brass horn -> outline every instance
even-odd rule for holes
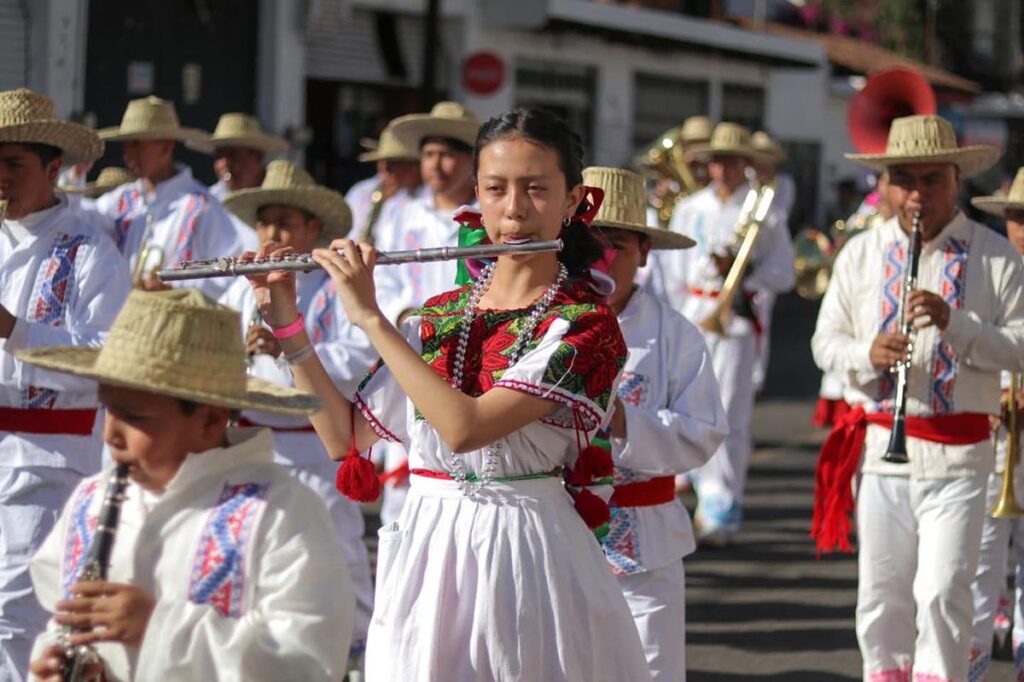
[[[667,227],[676,206],[680,200],[700,189],[685,159],[685,150],[681,141],[679,128],[673,128],[663,133],[636,158],[634,164],[644,175],[655,180],[668,180],[671,187],[657,191],[651,201],[651,205],[657,212],[659,223],[662,227]]]
[[[1015,372],[1011,377],[1009,396],[1006,405],[1006,427],[1007,431],[1004,469],[999,496],[990,513],[993,518],[1015,518],[1024,516],[1024,509],[1017,502],[1015,492],[1014,473],[1020,461],[1020,431],[1021,425],[1017,423],[1017,396],[1021,388],[1021,374]]]

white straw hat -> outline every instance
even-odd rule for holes
[[[48,369],[94,380],[100,383],[130,388],[211,405],[283,414],[308,415],[320,408],[320,401],[317,397],[300,391],[247,376],[246,353],[239,330],[239,313],[211,301],[196,289],[176,289],[162,292],[132,291],[113,324],[102,348],[74,347],[46,347],[18,350],[15,355],[23,361]]]
[[[786,160],[787,156],[786,152],[778,142],[767,133],[763,131],[756,131],[751,137],[751,143],[755,150],[759,153],[763,160],[773,164],[781,164]]]
[[[689,116],[683,123],[679,131],[678,138],[685,144],[690,145],[698,143],[704,143],[709,141],[713,132],[713,125],[711,119],[706,116]]]
[[[915,115],[894,119],[889,131],[886,152],[879,154],[845,154],[846,158],[880,171],[896,165],[919,163],[949,163],[958,166],[962,177],[969,177],[982,173],[996,163],[1000,153],[993,147],[985,145],[958,147],[955,133],[952,126],[947,120],[935,115]]]
[[[471,147],[475,146],[477,136],[481,123],[472,113],[461,104],[453,101],[442,101],[435,105],[428,114],[414,114],[398,117],[389,124],[396,136],[404,146],[419,150],[425,137],[435,137],[455,139]]]
[[[154,96],[130,101],[119,126],[105,128],[99,131],[100,138],[111,141],[150,140],[173,140],[183,142],[200,152],[209,149],[209,135],[205,131],[181,126],[173,103]]]
[[[1006,195],[995,195],[972,198],[971,203],[977,208],[987,213],[999,216],[1003,216],[1006,210],[1024,210],[1024,167],[1020,167]]]
[[[95,198],[120,186],[134,181],[135,177],[127,170],[121,167],[112,166],[102,169],[95,181],[86,183],[82,188],[72,188],[62,187],[58,189],[67,193],[80,194],[89,198]]]
[[[222,147],[236,147],[254,149],[271,156],[282,153],[288,150],[290,144],[283,138],[270,134],[261,128],[259,121],[256,117],[243,113],[234,112],[222,114],[219,118],[217,125],[212,135],[208,138],[206,143],[193,147],[200,151],[208,153]]]
[[[268,164],[263,182],[260,187],[243,189],[231,193],[224,197],[223,205],[250,226],[255,227],[259,209],[268,205],[285,205],[307,211],[320,219],[322,226],[317,243],[325,246],[335,239],[342,238],[349,232],[352,222],[351,210],[340,193],[317,184],[305,170],[288,161],[276,160]]]
[[[359,155],[358,160],[364,162],[372,162],[384,160],[403,161],[418,161],[420,157],[419,148],[406,144],[395,135],[393,129],[389,124],[381,133],[373,148]]]
[[[694,246],[696,242],[683,234],[667,229],[648,226],[646,218],[646,201],[643,179],[639,174],[628,170],[606,167],[589,167],[583,170],[583,185],[600,188],[604,193],[604,198],[591,224],[595,228],[605,227],[628,230],[646,235],[651,238],[651,249],[684,249]]]
[[[751,143],[751,132],[743,126],[730,122],[722,122],[715,126],[710,139],[706,144],[695,144],[687,150],[696,156],[709,157],[717,155],[735,155],[754,159],[760,156]]]
[[[0,92],[0,143],[25,143],[44,144],[61,149],[65,166],[96,160],[103,154],[104,143],[93,129],[82,125],[61,120],[56,117],[53,101],[49,97],[25,88]]]

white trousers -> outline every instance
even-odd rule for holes
[[[967,679],[973,615],[971,584],[977,568],[980,535],[985,514],[986,475],[936,480],[912,480],[907,477],[863,474],[857,500],[859,551],[859,578],[856,626],[866,680],[908,680],[912,679],[933,682],[961,682]]]
[[[0,682],[20,682],[27,679],[30,654],[36,636],[45,629],[50,614],[41,607],[35,597],[29,573],[29,561],[51,531],[64,505],[83,476],[73,470],[47,467],[0,467]]]
[[[339,539],[339,543],[346,560],[356,598],[356,607],[352,643],[353,655],[360,656],[365,646],[373,605],[374,594],[368,552],[363,538],[364,522],[360,506],[337,491],[335,481],[338,463],[326,458],[323,463],[293,464],[280,460],[293,477],[307,485],[325,502]]]
[[[970,680],[983,679],[991,661],[991,651],[995,618],[1006,582],[1007,563],[1011,542],[1014,556],[1013,562],[1016,568],[1013,631],[1012,639],[1018,679],[1024,674],[1024,627],[1021,614],[1024,610],[1024,525],[1024,518],[994,518],[986,514],[981,537],[978,567],[972,588],[975,609],[971,653]],[[998,498],[1003,478],[1001,472],[990,476],[987,493],[986,510],[990,510]],[[1019,503],[1023,492],[1018,486],[1015,493]]]
[[[683,562],[679,562],[651,571],[618,577],[618,581],[628,604],[639,634],[650,669],[652,678],[656,682],[686,682],[685,635],[686,614],[685,603],[685,574]]]
[[[723,530],[732,532],[738,530],[742,519],[742,505],[752,447],[751,438],[751,423],[755,391],[753,376],[756,359],[756,337],[752,334],[723,337],[709,333],[705,335],[726,413],[730,431],[726,438],[707,463],[693,472],[694,485],[698,498],[696,516],[703,531]]]

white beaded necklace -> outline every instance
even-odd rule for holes
[[[452,387],[461,391],[463,383],[463,372],[472,324],[476,317],[480,300],[487,291],[493,278],[496,264],[491,262],[481,273],[472,290],[462,317],[454,364],[449,382]],[[508,363],[510,367],[517,362],[526,345],[532,337],[541,319],[551,304],[568,275],[565,266],[559,262],[559,272],[554,282],[532,307],[529,314],[521,328],[508,356]],[[497,466],[497,461],[502,446],[500,441],[488,445],[481,474],[477,481],[468,480],[463,459],[460,455],[453,455],[449,460],[449,467],[452,478],[465,495],[472,495],[492,482]]]

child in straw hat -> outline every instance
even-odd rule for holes
[[[0,536],[3,540],[0,567],[0,679],[21,680],[26,674],[32,640],[45,625],[46,615],[31,593],[27,564],[76,483],[99,468],[101,443],[96,427],[98,403],[94,384],[27,365],[14,356],[15,350],[46,345],[93,346],[100,344],[129,290],[129,277],[126,265],[106,235],[86,222],[53,187],[61,164],[93,160],[102,153],[103,144],[92,129],[57,119],[51,99],[27,89],[0,91],[0,216],[0,401]]]
[[[96,202],[96,210],[108,219],[111,235],[131,267],[134,286],[148,290],[158,290],[170,288],[155,278],[155,270],[174,266],[182,261],[235,255],[257,246],[251,231],[243,225],[234,223],[218,201],[213,198],[205,187],[194,179],[188,167],[175,163],[174,152],[180,142],[199,150],[208,149],[207,133],[180,126],[173,102],[150,96],[130,102],[119,127],[102,129],[99,133],[102,139],[123,143],[124,164],[137,179],[102,195]],[[223,279],[204,280],[198,287],[214,300],[222,295],[228,283]]]
[[[1015,653],[1016,678],[1024,677],[1024,657],[1019,654],[1024,646],[1024,529],[1024,518],[996,518],[986,513],[982,532],[978,568],[972,586],[974,613],[971,660],[971,679],[983,679],[990,662],[994,630],[1004,641],[1012,621],[1012,642]],[[1004,218],[1007,236],[1016,251],[1024,257],[1024,167],[1022,167],[1005,195],[972,198],[972,204],[983,211]],[[1003,371],[1000,376],[1003,398],[1002,419],[995,419],[996,460],[995,469],[989,479],[986,497],[987,510],[993,508],[1000,494],[1006,464],[1008,416],[1006,407],[1011,385],[1011,372]],[[1014,599],[1006,598],[1006,574],[1008,554],[1012,545],[1016,574]],[[1013,488],[1018,504],[1024,503],[1024,469],[1019,461],[1013,476]],[[1017,395],[1018,410],[1024,410],[1024,392]],[[1019,430],[1024,423],[1024,411],[1019,411],[1016,418]]]
[[[685,249],[694,242],[681,234],[646,225],[642,177],[627,170],[594,167],[583,170],[584,183],[604,190],[604,200],[592,224],[617,251],[609,271],[617,286],[607,302],[616,314],[629,351],[606,439],[615,463],[611,526],[603,541],[604,552],[631,609],[654,680],[685,682],[685,579],[682,559],[696,548],[689,514],[675,495],[675,475],[700,466],[710,458],[729,430],[706,345],[698,329],[663,301],[633,285],[637,274],[652,249]]]
[[[412,486],[400,518],[380,531],[376,603],[367,649],[367,678],[370,682],[400,680],[646,680],[651,678],[627,605],[588,528],[608,523],[608,506],[586,488],[596,477],[610,475],[610,457],[585,445],[606,417],[626,350],[613,314],[583,279],[603,252],[587,225],[600,200],[598,191],[581,184],[582,154],[578,136],[561,120],[541,109],[517,109],[490,120],[481,130],[477,158],[483,229],[495,244],[564,238],[563,252],[501,257],[482,271],[475,282],[432,298],[397,330],[374,300],[374,248],[343,240],[314,256],[332,275],[349,319],[366,332],[382,358],[351,403],[337,388],[314,354],[306,357],[309,341],[296,307],[292,274],[278,273],[253,280],[285,352],[298,358],[292,368],[298,386],[312,388],[325,399],[326,409],[311,419],[331,457],[344,460],[339,473],[340,489],[357,499],[372,500],[380,490],[373,466],[360,453],[382,439],[400,442],[409,450]]]
[[[94,646],[109,680],[341,680],[353,618],[353,599],[348,574],[322,501],[272,461],[273,439],[269,430],[228,428],[238,409],[305,416],[319,407],[314,396],[246,376],[245,352],[238,334],[238,314],[213,303],[196,290],[183,289],[158,293],[132,292],[101,349],[41,348],[20,352],[21,359],[46,369],[98,382],[105,410],[104,436],[115,462],[131,466],[106,581],[76,581],[94,535],[108,473],[86,479],[76,488],[56,526],[32,561],[32,580],[38,600],[54,614],[50,629],[37,639],[31,672],[46,680],[58,670],[61,649],[56,644],[60,630],[68,625],[78,631],[70,641]]]
[[[344,196],[353,211],[353,236],[374,243],[380,238],[385,241],[389,238],[380,234],[381,217],[385,211],[400,211],[407,201],[426,195],[426,190],[421,180],[420,172],[419,149],[404,144],[394,135],[392,127],[388,126],[382,132],[373,149],[359,155],[360,162],[375,163],[376,171],[374,176],[354,184]],[[388,220],[387,224],[393,227],[395,222]]]
[[[878,170],[888,169],[894,218],[848,241],[836,258],[829,287],[821,305],[811,348],[821,370],[844,372],[847,382],[844,394],[852,408],[828,438],[819,457],[813,529],[820,550],[850,549],[851,511],[856,513],[859,559],[857,630],[866,678],[914,674],[918,679],[967,680],[973,608],[970,586],[975,574],[985,510],[985,489],[993,464],[989,415],[998,413],[1000,370],[1024,370],[1024,270],[1020,257],[1000,234],[968,219],[957,205],[961,179],[985,171],[999,156],[991,146],[959,147],[951,123],[937,116],[912,116],[894,119],[884,153],[850,156]],[[886,461],[896,393],[891,366],[909,360],[905,424],[907,463]],[[915,290],[903,292],[909,233],[918,211],[922,242]],[[911,337],[901,333],[900,308],[913,328]],[[851,485],[857,475],[856,499]]]
[[[735,299],[737,303],[723,335],[708,330],[704,333],[729,420],[730,433],[709,463],[694,472],[694,484],[699,499],[695,519],[701,542],[722,546],[731,543],[742,524],[745,487],[751,452],[751,421],[756,385],[752,378],[771,325],[757,315],[755,299],[788,291],[795,282],[792,247],[784,216],[774,208],[770,211],[754,246],[750,268]],[[760,157],[745,127],[725,121],[717,125],[708,144],[694,146],[691,152],[708,160],[711,185],[683,200],[677,207],[670,222],[671,230],[694,237],[698,245],[692,249],[656,254],[660,275],[652,278],[650,287],[692,322],[699,325],[716,313],[724,280],[733,265],[741,207],[751,187],[746,173]]]
[[[256,117],[243,113],[233,112],[222,114],[212,135],[201,149],[205,151],[212,151],[214,158],[214,169],[218,181],[208,189],[212,195],[221,201],[230,192],[259,187],[265,176],[265,157],[281,154],[288,150],[288,141],[264,131]]]
[[[318,185],[304,170],[287,161],[271,161],[261,187],[230,193],[224,201],[226,207],[252,226],[261,244],[274,243],[305,253],[347,235],[352,220],[347,206],[339,193]],[[368,554],[363,540],[364,522],[360,506],[338,493],[335,486],[336,465],[329,459],[307,418],[287,417],[246,411],[242,414],[243,423],[269,426],[274,434],[274,459],[285,466],[292,475],[312,488],[326,503],[355,588],[356,616],[352,649],[356,659],[364,647],[374,598]],[[297,275],[297,301],[306,321],[306,330],[331,377],[350,396],[375,359],[367,337],[349,323],[335,293],[335,286],[326,271],[319,269]],[[234,282],[219,302],[241,313],[250,375],[288,386],[293,382],[279,343],[260,316],[250,283],[241,278]]]

